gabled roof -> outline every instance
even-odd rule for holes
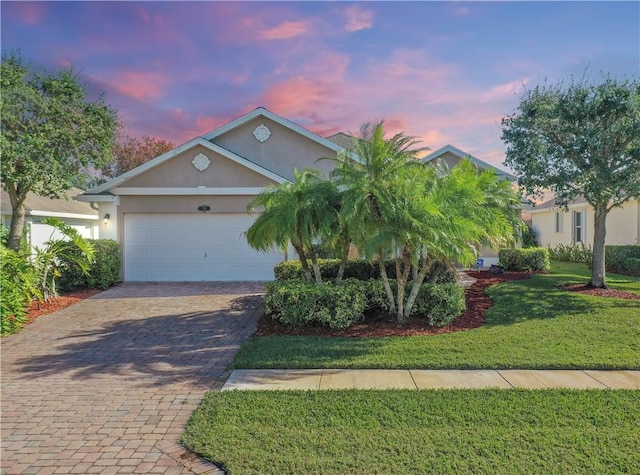
[[[557,206],[555,198],[549,200],[531,207],[528,211],[529,213],[533,213],[551,210],[561,210],[562,207]],[[576,205],[582,205],[588,202],[584,196],[579,196],[567,204],[570,208]]]
[[[335,144],[336,144],[346,149],[352,148],[354,144],[353,143],[357,138],[349,134],[342,132],[338,132],[325,138],[328,140]]]
[[[263,107],[259,107],[254,110],[216,129],[202,136],[206,140],[212,140],[253,120],[259,117],[265,117],[289,129],[298,133],[311,140],[336,152],[343,151],[343,148],[332,142],[315,134],[293,122],[270,111]]]
[[[177,147],[176,148],[145,163],[86,192],[85,195],[95,195],[107,192],[119,186],[129,180],[151,169],[156,167],[182,153],[199,145],[204,147],[229,159],[254,171],[278,183],[285,183],[287,179],[264,168],[228,150],[201,137],[197,137]]]
[[[422,163],[427,163],[440,157],[446,153],[450,153],[462,159],[468,159],[478,167],[484,169],[490,169],[495,171],[497,175],[507,180],[514,181],[515,177],[507,172],[496,167],[470,154],[463,151],[452,145],[449,144],[431,153],[422,159]]]
[[[39,196],[31,192],[27,194],[25,205],[27,215],[38,216],[73,217],[81,219],[98,219],[98,212],[92,208],[88,203],[81,203],[71,199],[75,195],[83,193],[83,190],[76,188],[72,188],[66,192],[70,199],[58,198],[58,199]],[[3,188],[0,192],[0,213],[4,215],[12,215],[12,209],[8,193]]]

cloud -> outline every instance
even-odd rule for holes
[[[5,14],[17,19],[24,24],[31,26],[40,24],[42,21],[44,13],[44,7],[41,3],[27,2],[4,2],[3,9],[7,8],[8,10]]]
[[[100,81],[108,86],[109,89],[122,95],[144,102],[151,102],[159,99],[164,96],[166,87],[169,81],[168,77],[162,73],[127,70],[118,72],[104,80]]]
[[[274,27],[263,29],[259,32],[259,38],[265,40],[273,40],[293,38],[305,34],[309,29],[309,23],[302,21],[286,21]]]
[[[344,13],[346,20],[344,28],[347,32],[353,32],[373,27],[373,12],[370,10],[366,10],[357,5],[345,8]]]

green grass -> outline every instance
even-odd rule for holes
[[[252,337],[242,346],[233,363],[233,368],[389,368],[462,369],[466,368],[575,369],[640,369],[640,300],[611,299],[566,292],[558,288],[565,283],[588,282],[589,270],[582,264],[552,262],[552,273],[535,275],[531,279],[505,283],[489,288],[488,292],[494,302],[483,327],[468,331],[430,336],[370,338],[331,338],[298,336]],[[610,287],[640,294],[640,278],[610,275],[608,281]]]
[[[518,390],[400,391],[349,391],[302,392],[234,391],[209,393],[189,421],[182,439],[186,446],[223,467],[230,474],[362,474],[481,473],[502,474],[525,473],[570,474],[597,473],[637,473],[640,462],[640,391],[560,390],[532,391]]]

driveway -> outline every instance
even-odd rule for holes
[[[17,334],[1,339],[1,429],[2,451],[0,458],[1,474],[97,473],[112,474],[152,473],[167,474],[218,473],[215,467],[188,453],[178,442],[186,422],[208,389],[221,386],[220,379],[242,342],[251,334],[262,311],[262,285],[258,283],[131,283],[115,287],[60,311],[40,318]]]

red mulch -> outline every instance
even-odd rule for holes
[[[511,272],[503,274],[497,274],[486,272],[466,272],[470,276],[478,279],[476,283],[465,289],[466,305],[467,309],[455,320],[448,326],[441,328],[434,328],[427,326],[424,318],[412,317],[406,326],[400,326],[388,315],[381,314],[367,315],[364,322],[356,324],[346,330],[333,330],[327,327],[314,326],[310,327],[296,327],[283,324],[265,316],[259,320],[256,335],[260,336],[275,335],[296,335],[342,337],[366,337],[430,335],[462,331],[476,328],[484,324],[487,310],[491,307],[492,301],[485,293],[485,289],[500,282],[527,279],[532,274],[521,272]]]
[[[640,295],[625,291],[613,289],[592,288],[584,284],[569,284],[562,286],[562,289],[572,292],[576,292],[600,297],[617,298],[631,300],[640,300]]]
[[[101,292],[101,290],[91,289],[89,290],[80,290],[67,293],[51,299],[45,302],[34,301],[30,305],[26,316],[29,323],[34,321],[41,316],[60,310],[71,305]]]

